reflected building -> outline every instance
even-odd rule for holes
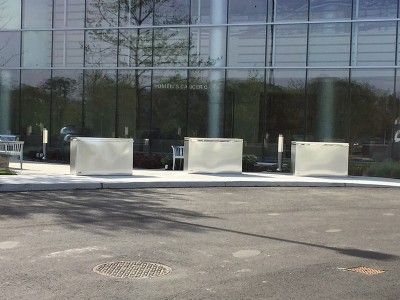
[[[26,156],[41,147],[41,129],[49,129],[49,153],[62,152],[66,147],[62,128],[74,128],[74,135],[105,137],[134,137],[135,152],[150,154],[170,153],[172,145],[182,144],[184,137],[231,137],[244,139],[244,153],[256,155],[260,161],[275,161],[278,135],[284,134],[288,158],[291,141],[350,142],[350,159],[377,160],[399,157],[398,122],[399,116],[400,6],[398,0],[145,0],[3,0],[0,4],[0,133],[18,134],[25,142]],[[54,158],[62,160],[66,156],[59,155]]]

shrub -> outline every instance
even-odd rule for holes
[[[388,159],[388,161],[372,163],[368,169],[366,171],[364,175],[369,176],[378,177],[393,178],[400,179],[400,164],[399,162],[389,161]]]
[[[133,165],[137,168],[152,169],[157,169],[163,167],[163,165],[161,161],[162,157],[163,156],[155,154],[153,155],[147,155],[139,153],[135,153],[133,161],[134,161]]]
[[[161,158],[161,162],[162,166],[168,165],[168,169],[172,169],[173,161],[173,159],[171,155],[166,155],[168,156],[165,156]]]
[[[243,155],[242,160],[242,162],[243,164],[252,166],[256,164],[257,162],[257,157],[254,155]]]
[[[254,166],[257,162],[257,157],[254,155],[243,155],[242,160],[242,170],[245,171],[254,171]]]
[[[366,175],[366,173],[371,164],[372,163],[358,162],[349,162],[348,169],[348,174],[351,176],[362,176]]]
[[[0,171],[0,175],[16,175],[18,174],[14,171],[7,169],[1,169]]]

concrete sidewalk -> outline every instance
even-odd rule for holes
[[[19,174],[0,176],[0,191],[60,190],[85,189],[143,188],[216,187],[266,187],[271,186],[300,187],[393,187],[400,188],[400,180],[383,178],[363,177],[354,176],[344,177],[303,177],[290,174],[269,172],[262,172],[234,174],[193,174],[182,171],[172,171],[160,169],[155,170],[147,169],[133,169],[132,176],[82,176],[70,175],[70,168],[68,164],[57,164],[53,163],[25,161],[22,170],[19,169],[19,163],[10,162],[10,168]]]

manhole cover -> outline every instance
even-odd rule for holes
[[[360,267],[349,268],[345,270],[354,272],[359,273],[360,273],[368,275],[374,275],[381,274],[387,272],[384,270],[382,270],[365,267],[360,266]]]
[[[93,271],[99,274],[119,278],[150,278],[157,277],[169,274],[173,270],[169,267],[161,264],[151,262],[129,261],[120,261],[118,262],[109,262],[98,265],[93,268]]]

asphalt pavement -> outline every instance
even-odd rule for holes
[[[109,189],[9,192],[0,193],[0,299],[141,299],[145,300],[174,299],[312,299],[400,299],[400,250],[399,246],[400,206],[398,188],[364,188],[348,187],[246,187]]]

